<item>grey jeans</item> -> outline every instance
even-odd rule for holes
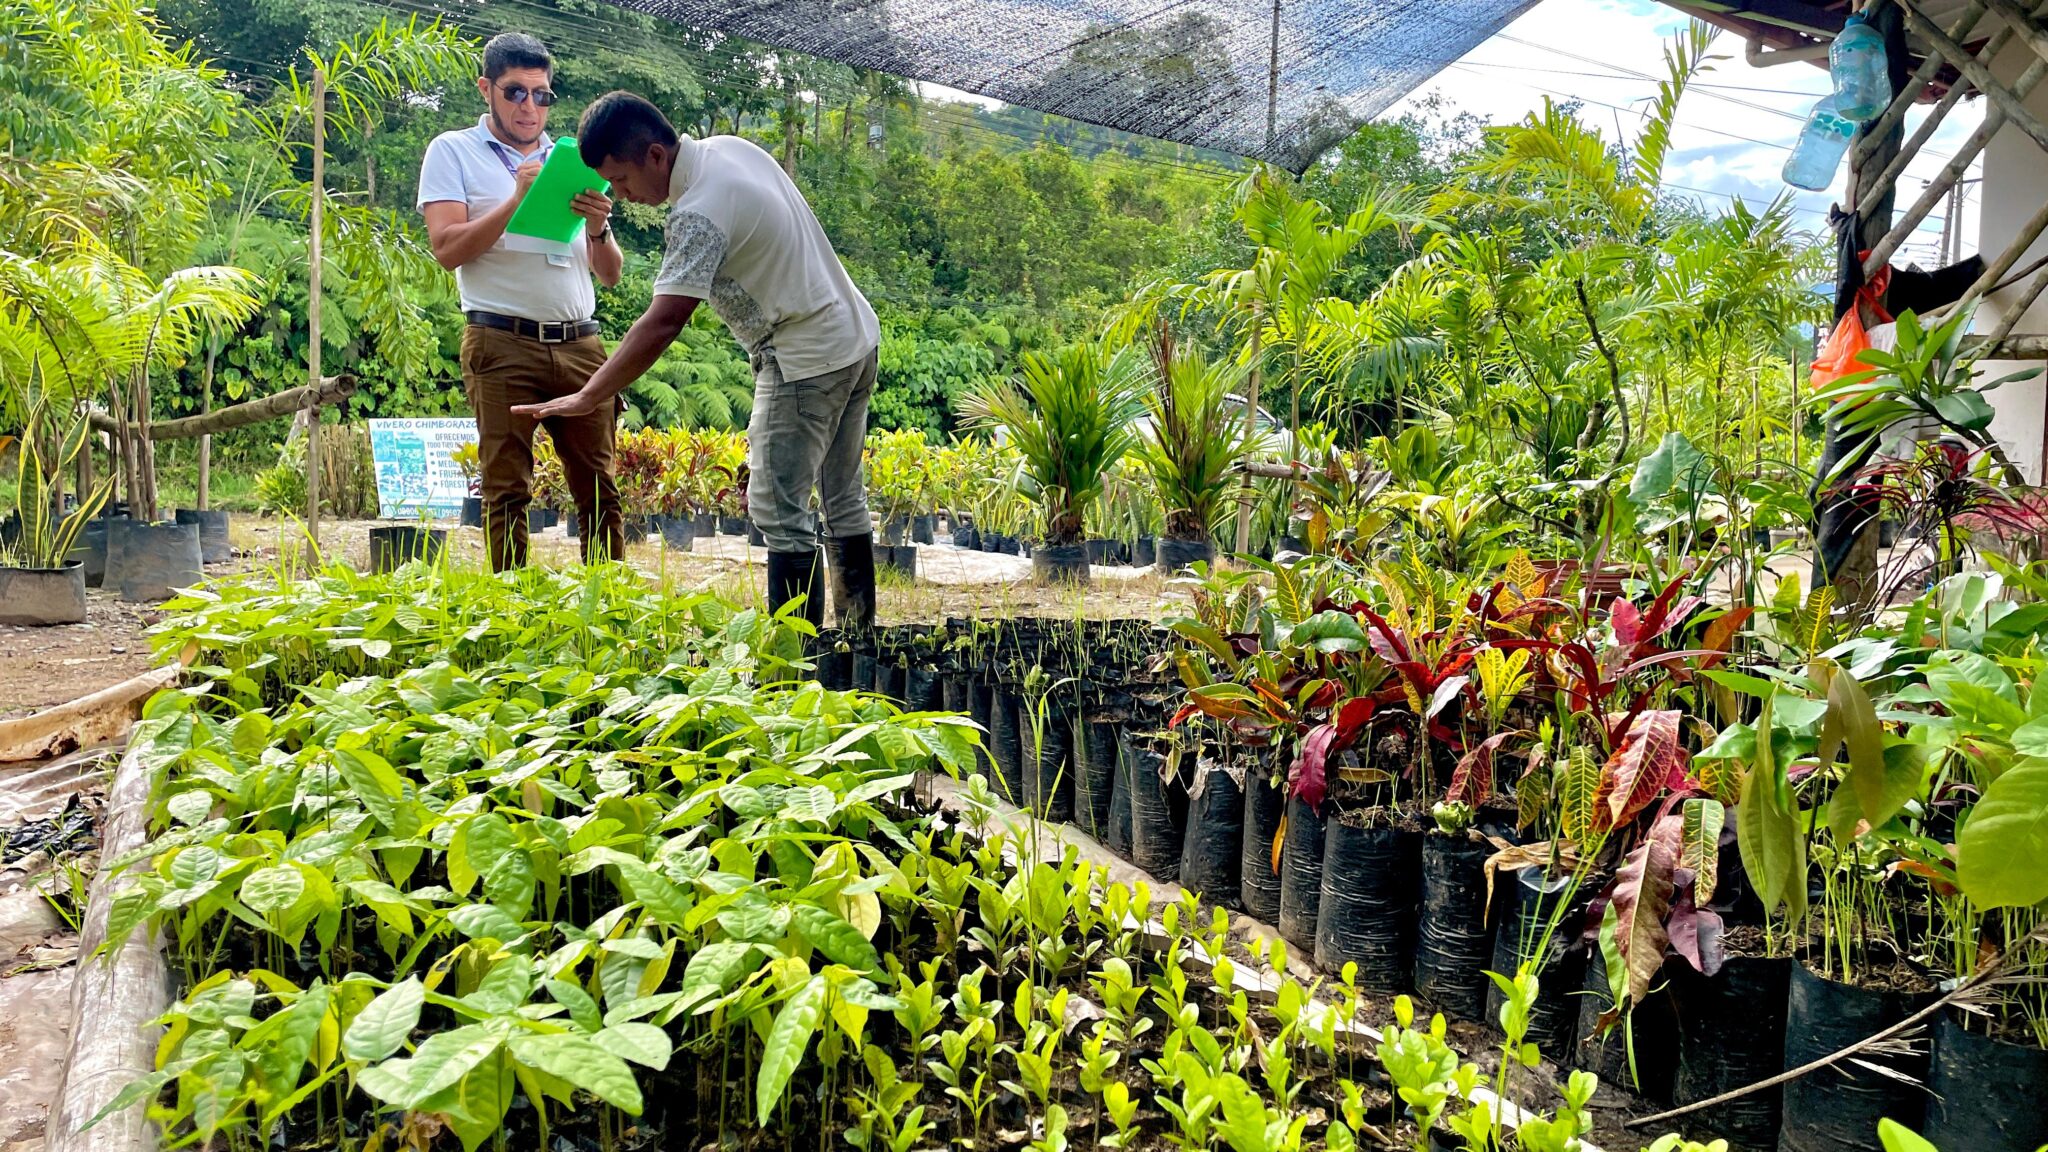
[[[817,548],[819,518],[811,512],[811,493],[816,488],[826,538],[865,534],[872,529],[862,470],[868,408],[877,377],[879,355],[874,350],[851,366],[823,375],[792,381],[784,379],[772,349],[764,349],[751,357],[756,384],[748,433],[750,478],[747,493],[748,514],[774,552],[807,552]]]

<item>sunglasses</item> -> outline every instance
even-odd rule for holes
[[[530,89],[523,85],[515,83],[503,86],[498,89],[509,102],[516,105],[524,103],[530,98],[536,106],[544,108],[552,106],[557,100],[557,95],[553,90],[545,88],[536,88]]]

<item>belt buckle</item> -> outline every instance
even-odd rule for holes
[[[556,343],[565,342],[568,338],[569,325],[565,322],[539,322],[539,340],[544,343]]]

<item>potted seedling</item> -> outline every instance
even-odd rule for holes
[[[82,622],[86,619],[85,574],[83,562],[70,556],[88,521],[100,511],[113,487],[111,477],[65,513],[54,496],[61,478],[71,470],[87,447],[89,426],[82,416],[60,434],[51,428],[48,403],[39,399],[31,409],[22,435],[16,443],[16,508],[20,526],[13,541],[0,549],[0,623],[21,626],[42,626]]]
[[[1044,539],[1033,551],[1034,578],[1038,583],[1087,582],[1089,565],[1085,541],[1085,513],[1102,488],[1104,475],[1135,443],[1133,423],[1140,409],[1142,360],[1129,349],[1114,354],[1100,344],[1084,343],[1049,351],[1027,353],[1022,359],[1019,381],[989,381],[962,396],[961,411],[971,425],[1005,436],[1020,452],[1027,473],[1038,487],[1044,522]]]
[[[483,509],[482,484],[479,445],[475,442],[467,442],[455,449],[450,455],[464,479],[466,487],[466,493],[462,504],[459,523],[463,527],[481,528],[483,524]]]
[[[1213,532],[1231,508],[1232,491],[1239,482],[1233,470],[1249,444],[1250,433],[1227,401],[1245,373],[1239,366],[1211,363],[1198,346],[1176,347],[1164,331],[1153,349],[1155,380],[1143,400],[1151,418],[1142,427],[1137,452],[1148,472],[1165,516],[1156,548],[1156,564],[1162,573],[1177,573],[1191,564],[1214,560]]]

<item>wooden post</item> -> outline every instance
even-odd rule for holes
[[[1257,413],[1259,409],[1262,374],[1262,352],[1263,312],[1255,306],[1250,347],[1251,368],[1248,383],[1249,394],[1245,417],[1248,437],[1246,455],[1248,461],[1256,457],[1258,432]],[[1237,516],[1235,551],[1241,554],[1248,553],[1253,485],[1251,471],[1246,471]]]
[[[312,177],[309,250],[309,313],[308,384],[317,391],[321,381],[322,341],[321,316],[324,210],[324,108],[327,91],[324,68],[315,66],[312,87]],[[320,525],[320,408],[317,396],[307,409],[306,469],[307,529],[317,551]]]
[[[1989,68],[1918,10],[1913,0],[1896,0],[1904,15],[1907,25],[1943,56],[1986,97],[1991,104],[2004,112],[2007,119],[2031,137],[2044,149],[2048,149],[2048,123],[2024,105],[2021,96],[1998,80]],[[2019,33],[2044,59],[2048,59],[2048,34],[2023,30]]]
[[[201,436],[197,454],[197,476],[196,503],[199,510],[210,509],[210,482],[211,434]],[[207,356],[204,369],[201,408],[201,415],[209,414],[212,410],[214,377],[219,343],[218,337],[209,332]]]

